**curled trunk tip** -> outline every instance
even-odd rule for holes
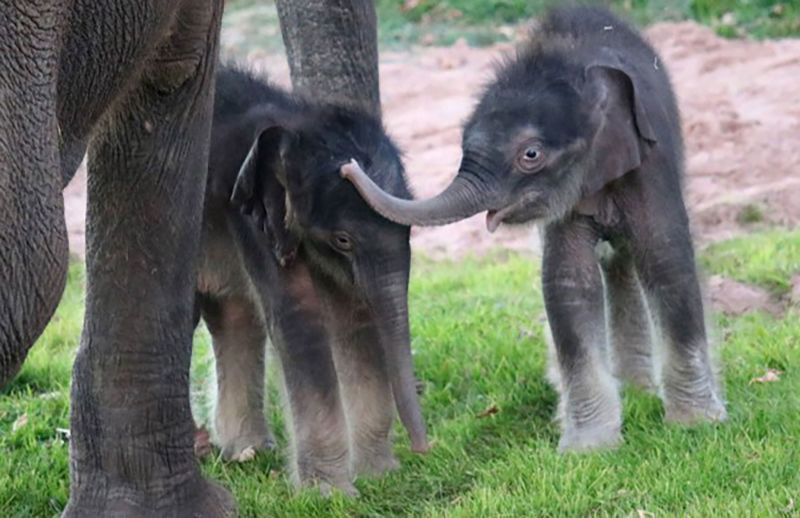
[[[397,413],[410,439],[412,452],[426,452],[429,448],[426,427],[418,394],[414,372],[408,321],[407,298],[407,270],[402,283],[391,296],[381,296],[373,298],[378,332],[388,371],[388,376]]]
[[[461,172],[443,192],[433,198],[422,200],[410,200],[399,198],[386,192],[367,175],[354,159],[340,167],[340,175],[352,183],[365,201],[377,212],[389,220],[402,225],[434,226],[443,225],[461,220],[485,210],[488,198],[487,193],[476,187],[475,183],[464,179]]]

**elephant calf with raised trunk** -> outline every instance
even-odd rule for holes
[[[360,170],[357,161],[343,171],[375,209],[389,219],[404,224],[429,225],[447,224],[485,210],[488,231],[493,231],[501,224],[541,223],[544,238],[543,283],[545,303],[558,361],[562,450],[582,450],[615,445],[621,441],[621,404],[615,377],[662,388],[667,420],[685,423],[722,420],[727,416],[709,357],[703,309],[687,215],[682,196],[683,149],[679,114],[664,63],[636,32],[604,9],[584,7],[552,11],[543,21],[536,35],[502,66],[465,125],[461,168],[452,184],[434,200],[406,201],[383,191]],[[661,345],[659,370],[654,373],[651,346],[651,317]]]
[[[318,103],[291,96],[249,73],[223,66],[218,72],[205,205],[196,317],[203,317],[212,335],[218,375],[218,392],[215,421],[217,439],[226,458],[244,460],[256,449],[272,447],[273,441],[265,420],[263,395],[265,342],[269,336],[282,366],[293,446],[291,466],[297,484],[319,484],[323,489],[334,486],[354,495],[353,475],[379,474],[396,467],[390,436],[396,406],[416,451],[427,450],[426,432],[416,395],[408,331],[407,292],[410,261],[409,227],[390,222],[372,211],[349,182],[342,179],[338,169],[352,155],[365,165],[374,181],[396,195],[409,196],[399,153],[385,133],[379,120],[358,110]]]

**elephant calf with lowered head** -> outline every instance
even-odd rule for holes
[[[604,9],[584,7],[552,11],[543,21],[537,35],[502,67],[481,98],[464,131],[462,164],[452,184],[433,200],[405,201],[383,191],[363,173],[356,161],[343,171],[377,212],[401,224],[434,225],[449,223],[487,210],[486,223],[490,233],[502,223],[519,224],[534,221],[541,223],[544,240],[542,281],[547,314],[558,359],[562,450],[582,450],[614,445],[621,441],[621,404],[615,377],[662,389],[667,420],[685,423],[724,420],[726,412],[709,358],[703,307],[686,211],[682,196],[683,149],[679,114],[666,69],[654,50],[632,29]],[[659,371],[653,371],[650,316],[663,346]]]
[[[254,451],[274,444],[265,420],[263,395],[265,343],[268,336],[277,351],[287,395],[290,429],[293,440],[291,467],[297,484],[318,483],[323,490],[333,486],[354,495],[353,475],[379,474],[396,467],[390,436],[396,406],[416,451],[427,450],[426,432],[415,390],[408,327],[407,294],[410,260],[409,227],[390,222],[370,209],[351,184],[340,177],[339,168],[352,156],[357,156],[375,182],[398,196],[409,196],[398,151],[386,135],[378,119],[360,111],[291,96],[246,71],[221,66],[217,78],[197,291],[196,319],[203,318],[212,334],[218,377],[215,430],[225,458],[246,460]]]

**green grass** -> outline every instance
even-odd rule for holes
[[[800,232],[767,231],[713,245],[704,254],[703,261],[707,268],[740,281],[757,284],[768,289],[777,295],[784,295],[790,288],[790,281],[792,274],[800,274]]]
[[[717,28],[717,32],[724,36],[739,36],[747,34],[760,38],[790,37],[800,35],[800,2],[793,0],[694,0],[689,3],[691,17],[705,23],[709,23]],[[726,24],[724,18],[728,14],[729,19]]]
[[[419,41],[419,34],[425,34],[436,43],[447,43],[460,33],[472,44],[483,44],[508,38],[508,31],[501,26],[525,21],[536,16],[546,7],[563,3],[555,0],[421,0],[410,2],[406,0],[378,0],[378,10],[384,40],[409,43]],[[723,36],[732,37],[751,35],[759,38],[796,36],[800,34],[800,1],[774,0],[577,0],[575,3],[607,5],[619,13],[641,24],[659,21],[693,19],[713,27]],[[474,34],[482,34],[481,39],[475,41]],[[410,21],[413,27],[406,27]]]
[[[731,420],[722,426],[687,429],[662,423],[663,408],[656,397],[628,389],[625,395],[625,443],[618,451],[580,456],[556,454],[558,429],[551,421],[557,397],[544,380],[545,353],[540,320],[543,310],[538,280],[539,265],[518,255],[500,255],[453,264],[416,260],[411,289],[412,328],[418,375],[428,384],[422,401],[435,448],[426,456],[413,456],[398,425],[396,447],[403,469],[380,480],[358,480],[361,499],[349,500],[338,496],[326,501],[310,490],[294,495],[283,472],[283,453],[261,455],[249,465],[227,464],[214,455],[202,462],[206,473],[234,490],[242,516],[382,516],[402,514],[428,516],[550,516],[587,515],[637,516],[639,509],[661,515],[716,516],[782,516],[792,501],[800,501],[800,374],[800,313],[794,308],[779,320],[763,314],[717,319]],[[82,321],[83,267],[74,264],[64,301],[15,382],[0,394],[0,516],[54,516],[65,506],[68,490],[68,448],[56,429],[68,427],[68,388],[70,368]],[[773,288],[785,286],[790,276],[800,272],[800,232],[773,231],[718,244],[702,255],[707,273],[722,273]],[[208,420],[207,382],[212,367],[206,333],[199,333],[193,367],[194,405],[199,420]],[[749,381],[771,367],[785,372],[778,383],[753,384]],[[492,404],[500,413],[484,419],[477,416]],[[12,432],[13,423],[25,413],[28,424]],[[280,414],[274,407],[271,412],[280,429]]]
[[[462,37],[472,46],[483,46],[510,39],[520,24],[525,24],[548,6],[561,3],[557,0],[376,0],[379,23],[379,35],[382,46],[390,48],[402,48],[412,44],[449,45]],[[712,27],[722,36],[767,38],[800,36],[800,0],[575,0],[580,3],[608,5],[617,12],[641,25],[659,21],[694,20]],[[279,51],[282,45],[274,5],[266,0],[230,0],[223,21],[223,43],[227,50],[239,53],[257,50]]]

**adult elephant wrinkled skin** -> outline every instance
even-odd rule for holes
[[[67,244],[61,191],[89,149],[89,200],[87,218],[87,291],[84,330],[73,373],[71,414],[70,497],[64,516],[229,516],[236,510],[230,493],[203,478],[194,457],[188,381],[192,332],[192,305],[210,129],[214,73],[223,0],[151,0],[144,2],[57,0],[26,2],[0,1],[0,386],[6,385],[18,371],[29,349],[51,318],[64,287],[67,264]],[[368,0],[278,2],[295,83],[321,98],[346,96],[378,113],[377,56],[374,8]],[[327,51],[318,62],[313,55],[323,37]]]

